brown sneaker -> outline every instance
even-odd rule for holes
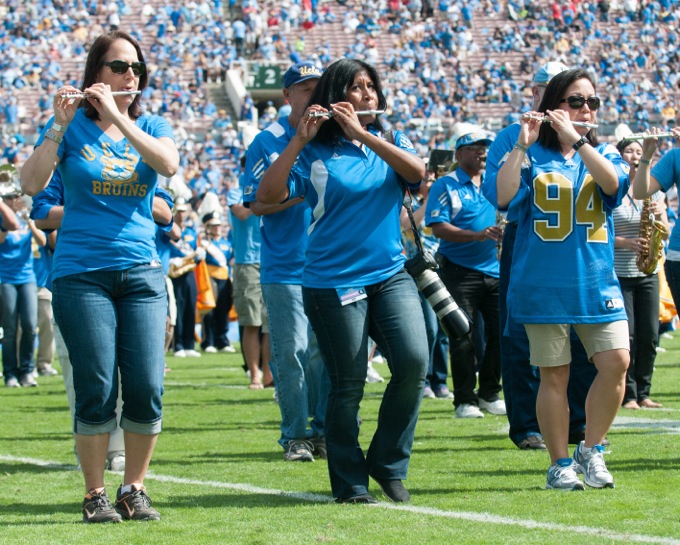
[[[121,491],[122,485],[118,490],[115,505],[115,509],[123,519],[130,520],[160,520],[160,515],[157,510],[151,507],[151,501],[145,491],[145,487],[136,488],[133,484],[133,489],[123,494]]]
[[[82,506],[83,518],[83,522],[88,523],[103,523],[110,522],[117,523],[122,521],[121,515],[113,508],[105,490],[98,493],[95,489],[91,489],[84,498]]]

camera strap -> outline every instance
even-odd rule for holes
[[[412,205],[413,199],[409,188],[398,175],[397,176],[401,186],[402,187],[403,199],[402,203],[407,212],[411,225],[411,230],[413,234],[415,243],[417,248],[420,253],[424,253],[424,250],[417,225],[414,219]],[[393,145],[395,144],[394,131],[389,130],[384,133],[385,140]]]

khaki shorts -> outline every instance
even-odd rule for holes
[[[620,349],[629,350],[629,339],[628,322],[624,320],[614,322],[590,324],[524,324],[530,346],[530,364],[540,367],[548,367],[566,365],[571,362],[570,327],[574,328],[587,353],[590,362],[595,354],[606,351]]]
[[[260,264],[234,264],[233,291],[234,307],[238,316],[238,322],[240,326],[247,326],[262,327],[263,334],[268,332],[268,323],[266,309],[263,300],[260,279]]]

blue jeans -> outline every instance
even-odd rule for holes
[[[458,265],[441,256],[440,261],[440,274],[442,281],[456,302],[473,320],[473,332],[460,339],[450,339],[451,368],[454,390],[454,405],[457,407],[463,404],[479,405],[479,397],[487,401],[497,401],[501,390],[499,332],[499,280],[481,272]],[[477,370],[477,359],[474,338],[479,321],[474,319],[478,312],[482,315],[484,327],[483,356]],[[478,395],[474,392],[477,382],[477,371],[479,383]]]
[[[507,317],[507,293],[517,228],[517,222],[507,223],[503,236],[500,266],[499,299],[499,319],[501,354],[501,371],[504,396],[510,428],[509,437],[516,445],[528,436],[541,436],[536,414],[536,398],[540,382],[540,375],[537,367],[531,365],[528,340],[524,327]],[[585,399],[597,371],[594,365],[588,362],[586,352],[577,336],[572,330],[571,337],[572,360],[568,392],[570,412],[570,435],[585,429]]]
[[[403,270],[386,281],[366,287],[367,298],[342,306],[335,289],[303,288],[304,307],[318,340],[320,350],[329,374],[331,385],[326,416],[326,441],[328,452],[328,464],[332,493],[335,498],[348,498],[367,493],[369,475],[382,479],[406,479],[407,472],[429,358],[427,341],[420,299],[413,279]],[[385,389],[378,416],[377,428],[365,457],[359,442],[359,408],[366,382],[368,345],[369,335],[380,347],[388,361],[391,377]]]
[[[116,404],[118,393],[118,372],[120,371],[123,404],[121,426],[125,430],[141,434],[158,434],[161,429],[164,364],[164,343],[167,308],[167,297],[162,266],[140,265],[127,270],[115,271],[96,271],[71,275],[57,279],[53,284],[53,301],[55,316],[71,359],[75,397],[74,433],[88,435],[108,433],[116,429]]]
[[[270,367],[275,381],[281,417],[281,436],[278,442],[284,447],[290,440],[325,436],[325,415],[330,383],[318,348],[316,339],[304,311],[301,286],[294,284],[262,284],[262,290],[268,314],[271,351]]]
[[[2,347],[3,373],[6,381],[11,378],[21,379],[34,371],[34,352],[38,315],[38,306],[37,289],[35,283],[27,283],[25,284],[0,284],[0,292],[2,296],[2,324],[4,335]],[[17,343],[18,327],[21,323],[21,337]],[[17,344],[20,349],[17,354]]]
[[[641,277],[619,278],[628,320],[630,344],[630,364],[627,371],[626,386],[623,403],[631,401],[642,401],[649,398],[659,333],[659,279],[657,274]]]
[[[423,294],[419,293],[425,321],[426,330],[428,345],[430,349],[430,358],[428,367],[428,371],[425,382],[425,387],[430,387],[435,391],[447,386],[449,340],[439,323],[439,321],[434,311]]]

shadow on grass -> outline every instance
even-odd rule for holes
[[[39,465],[21,462],[18,461],[14,463],[0,462],[0,474],[11,475],[21,473],[25,473],[37,475],[38,474],[52,473],[56,470],[65,471],[76,470],[76,465],[60,464],[59,463]]]

